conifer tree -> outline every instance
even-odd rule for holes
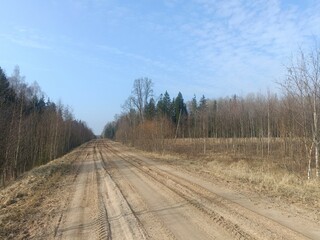
[[[152,97],[149,102],[147,104],[145,108],[145,118],[148,120],[153,120],[156,115],[156,108],[155,101]]]

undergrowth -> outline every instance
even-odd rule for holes
[[[146,152],[150,157],[157,158],[170,164],[181,166],[191,171],[199,173],[204,176],[219,178],[223,182],[231,182],[230,186],[242,187],[242,189],[253,190],[265,196],[284,200],[291,204],[295,203],[315,209],[320,207],[320,180],[314,179],[308,180],[304,171],[302,172],[293,171],[289,168],[280,160],[276,159],[275,155],[261,157],[253,155],[235,154],[233,152],[220,150],[219,152],[207,151],[204,155],[203,151],[194,151],[190,152],[191,147],[184,143],[183,152],[180,143],[180,148],[178,152],[173,143],[171,146],[164,151],[152,152]]]

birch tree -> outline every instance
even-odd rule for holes
[[[153,88],[152,90],[153,85],[152,80],[148,78],[139,78],[134,81],[133,89],[132,90],[132,94],[130,97],[132,104],[135,106],[138,111],[140,119],[143,123],[144,119],[144,113],[145,107],[149,101],[153,94]]]
[[[319,178],[319,127],[320,83],[320,49],[316,47],[306,55],[301,49],[297,57],[287,69],[287,77],[282,86],[286,94],[287,94],[293,97],[299,107],[299,111],[295,111],[296,114],[295,119],[303,130],[303,134],[306,151],[308,154],[308,166],[307,175],[309,180],[312,176],[312,161],[314,161],[315,171],[315,176]]]

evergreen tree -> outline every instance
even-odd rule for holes
[[[167,116],[169,119],[171,116],[172,104],[170,96],[168,92],[166,91],[164,95],[163,101],[164,111],[163,111],[166,117]]]
[[[174,107],[173,116],[173,122],[177,124],[177,123],[179,120],[179,118],[187,116],[187,112],[186,103],[185,105],[183,97],[181,93],[182,92],[179,92],[176,99],[173,102]]]
[[[111,139],[114,139],[115,138],[115,134],[117,129],[116,128],[116,121],[115,123],[114,121],[109,123],[105,126],[102,136],[103,134],[103,137]]]
[[[15,97],[15,93],[14,91],[10,86],[10,85],[9,81],[1,67],[0,68],[0,107],[5,103],[14,102]]]
[[[193,98],[192,98],[190,110],[190,114],[193,116],[197,115],[196,114],[197,108],[198,110],[198,105],[196,97],[196,96],[195,94]]]
[[[48,100],[46,104],[43,94],[39,94],[40,89],[34,85],[30,86],[22,80],[25,78],[20,76],[19,68],[17,66],[12,76],[8,78],[0,67],[0,187],[10,180],[14,179],[24,172],[36,166],[46,163],[55,157],[59,157],[73,148],[95,137],[91,130],[87,127],[85,123],[74,120],[70,113],[67,118],[63,113],[65,108],[60,104],[57,106]]]
[[[153,120],[156,114],[156,108],[155,101],[152,97],[149,102],[146,104],[145,109],[145,118],[149,120]]]
[[[2,98],[4,97],[6,92],[9,87],[9,83],[5,74],[3,70],[0,67],[0,97]]]
[[[169,93],[168,94],[167,90],[163,96],[161,93],[160,98],[157,104],[157,112],[159,115],[160,116],[164,116],[170,118],[171,118],[172,114],[171,113],[172,108],[172,104]]]
[[[159,99],[156,106],[156,111],[157,115],[161,115],[163,112],[163,94],[160,94]]]
[[[207,110],[207,100],[204,95],[203,95],[200,100],[199,105],[199,109],[202,113],[203,112]]]

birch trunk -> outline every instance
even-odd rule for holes
[[[15,153],[14,164],[14,170],[13,175],[14,173],[14,179],[16,179],[18,175],[18,162],[20,150],[21,134],[22,121],[23,103],[23,98],[22,98],[20,107],[19,120],[18,129],[17,144]]]

